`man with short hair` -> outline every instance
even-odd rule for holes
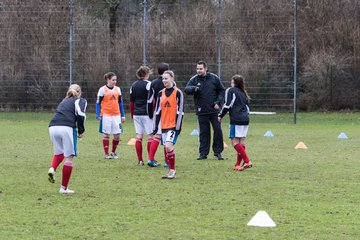
[[[224,148],[223,141],[223,137],[221,125],[218,121],[217,116],[224,99],[225,89],[219,77],[212,73],[208,72],[207,64],[203,61],[199,61],[196,68],[197,74],[192,77],[188,82],[185,88],[185,93],[194,96],[194,100],[200,133],[199,140],[199,155],[198,160],[202,160],[207,159],[207,155],[209,154],[211,137],[210,128],[210,122],[214,132],[212,150],[213,148],[214,155],[219,160],[224,160],[221,154]]]

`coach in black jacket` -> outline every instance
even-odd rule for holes
[[[214,156],[218,158],[218,160],[223,160],[221,154],[224,148],[223,141],[223,136],[221,126],[217,118],[218,113],[220,109],[220,105],[223,103],[225,90],[218,76],[207,71],[207,64],[203,61],[199,61],[197,64],[197,74],[190,79],[185,88],[185,93],[189,95],[194,95],[194,99],[200,134],[199,139],[200,143],[198,160],[202,160],[206,159],[210,149],[210,138],[211,140],[210,126],[211,122],[214,132],[212,149],[213,147]]]

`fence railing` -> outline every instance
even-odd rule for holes
[[[167,62],[175,73],[178,87],[184,88],[190,77],[194,75],[197,60],[204,60],[208,62],[210,71],[219,75],[227,88],[232,75],[241,74],[245,76],[247,88],[252,99],[251,106],[253,111],[275,110],[296,111],[296,0],[252,1],[248,0],[238,1],[205,0],[199,1],[152,1],[148,0],[128,1],[100,1],[70,0],[64,1],[50,0],[45,4],[39,0],[22,1],[18,0],[0,0],[0,79],[1,83],[0,98],[1,109],[36,110],[54,108],[64,94],[69,83],[77,83],[81,85],[85,96],[88,100],[90,110],[94,108],[97,90],[104,84],[103,74],[111,70],[118,75],[118,85],[122,88],[125,104],[129,103],[129,88],[135,77],[136,68],[145,63],[156,71],[156,65],[161,62]],[[192,109],[192,97],[185,97],[187,110]]]

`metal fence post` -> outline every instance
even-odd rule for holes
[[[217,56],[218,74],[219,78],[221,78],[221,36],[222,26],[221,9],[221,0],[217,0],[216,4],[217,6],[217,41]]]
[[[297,89],[297,0],[294,0],[294,13],[293,32],[293,39],[294,51],[293,70],[293,77],[294,91],[293,106],[294,120],[294,124],[296,124],[296,103],[297,93],[296,95]]]
[[[147,9],[147,0],[144,0],[143,3],[144,12],[143,13],[143,46],[143,65],[146,65],[147,63],[147,58],[146,54],[147,50],[147,26],[148,22]]]
[[[69,85],[71,85],[73,81],[72,71],[73,65],[72,51],[73,49],[73,0],[68,0],[68,4],[69,14],[68,19],[69,37]]]

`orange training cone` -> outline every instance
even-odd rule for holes
[[[309,149],[307,147],[303,142],[299,142],[295,147],[295,149]]]
[[[136,139],[135,138],[131,138],[127,144],[128,145],[135,145]]]

